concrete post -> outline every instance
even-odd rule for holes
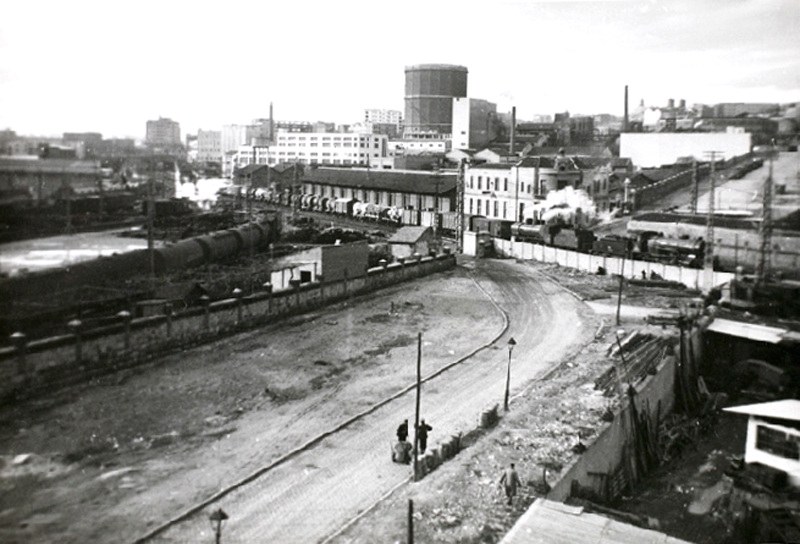
[[[26,388],[29,384],[29,375],[26,358],[27,344],[27,336],[21,332],[15,332],[10,336],[16,350],[17,360],[17,371],[19,375],[23,377],[23,382]]]
[[[271,316],[272,312],[272,295],[273,287],[271,283],[272,282],[266,282],[263,286],[266,291],[267,291],[268,295],[268,316]]]
[[[72,332],[75,337],[75,360],[78,365],[82,364],[82,330],[81,332],[82,323],[79,319],[74,319],[69,322],[68,326]]]
[[[237,303],[237,318],[236,325],[240,325],[242,323],[243,311],[243,307],[242,309],[243,304],[242,297],[243,293],[241,289],[235,288],[232,293],[236,299]]]
[[[166,303],[164,309],[166,317],[167,333],[167,337],[170,338],[172,337],[173,309],[172,303]]]
[[[116,315],[123,320],[124,330],[124,347],[125,351],[130,351],[131,327],[131,316],[130,312],[122,310]]]
[[[204,318],[203,325],[205,330],[208,331],[210,327],[210,299],[207,295],[203,295],[199,298],[204,307]]]

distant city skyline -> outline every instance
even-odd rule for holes
[[[105,138],[128,137],[144,140],[147,121],[165,117],[180,123],[181,136],[267,117],[272,101],[276,120],[329,121],[344,124],[362,121],[365,108],[404,110],[404,68],[409,65],[431,63],[457,64],[468,67],[468,96],[495,102],[500,113],[516,107],[518,120],[568,111],[572,114],[623,114],[624,87],[628,84],[631,109],[644,100],[647,106],[665,106],[670,98],[690,105],[730,102],[789,103],[800,101],[800,3],[793,0],[648,0],[595,2],[539,1],[409,1],[391,6],[358,0],[249,3],[235,0],[218,5],[146,0],[133,4],[78,0],[68,3],[45,0],[35,3],[16,2],[0,5],[0,130],[8,128],[22,135],[59,136],[65,132],[101,132]]]

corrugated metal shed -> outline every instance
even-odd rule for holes
[[[532,505],[503,539],[500,544],[677,544],[691,544],[685,541],[658,532],[615,521],[600,515],[586,512],[582,507],[571,506],[539,498]]]

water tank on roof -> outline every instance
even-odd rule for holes
[[[406,132],[436,132],[444,134],[452,134],[452,121],[453,97],[467,97],[467,81],[468,69],[463,66],[439,64],[424,64],[405,67],[405,121]]]

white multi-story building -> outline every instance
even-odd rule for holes
[[[165,146],[181,146],[180,126],[179,123],[168,118],[160,118],[157,120],[148,120],[146,124],[146,141],[148,145]]]
[[[402,112],[398,110],[374,109],[365,109],[364,122],[365,124],[374,125],[394,125],[399,133],[402,123]]]
[[[464,97],[455,97],[453,102],[452,145],[453,149],[479,149],[489,144],[497,135],[497,128],[498,124],[496,104],[484,100]]]
[[[571,186],[574,190],[582,187],[583,173],[580,167],[573,158],[561,154],[553,157],[527,157],[514,163],[487,163],[468,167],[465,173],[464,198],[464,214],[483,216],[490,218],[523,221],[525,209],[544,200],[549,192],[561,190]]]
[[[199,129],[197,136],[197,161],[202,162],[221,162],[223,153],[222,150],[222,131],[206,130]]]
[[[223,154],[232,151],[236,151],[242,146],[251,144],[253,139],[256,135],[256,128],[252,125],[235,125],[225,125],[222,127],[221,142],[221,150]]]
[[[367,166],[370,160],[386,156],[388,139],[386,135],[362,133],[333,133],[329,132],[307,133],[280,133],[276,134],[276,143],[271,146],[240,145],[232,166],[238,168],[251,164],[266,164],[275,165],[285,163],[293,163],[313,165]]]

